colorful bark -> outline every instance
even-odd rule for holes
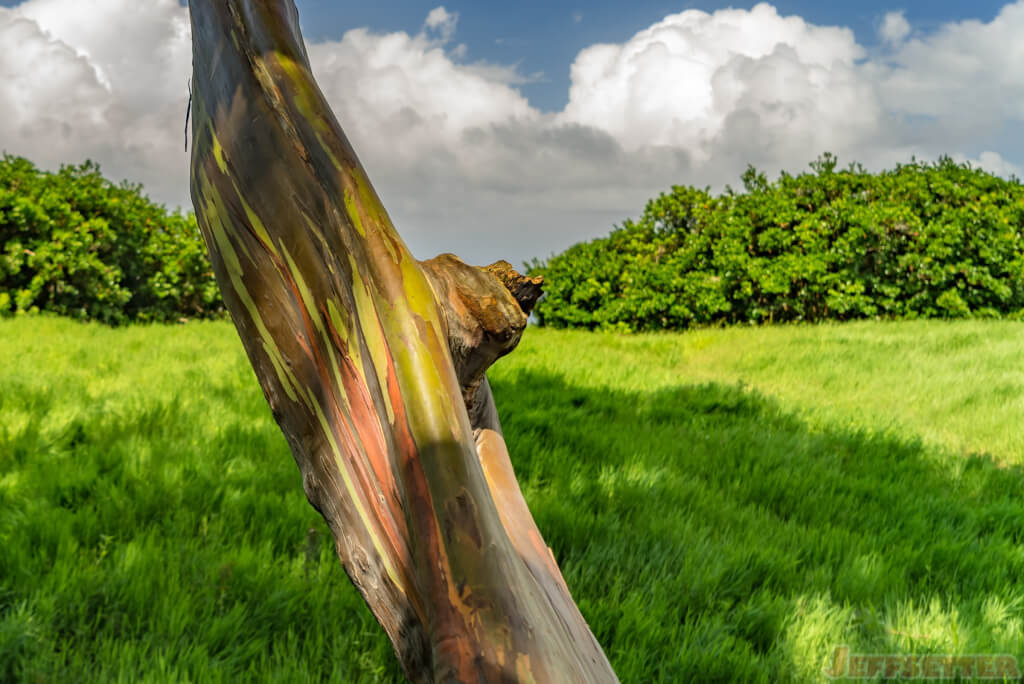
[[[448,257],[425,266],[416,261],[399,238],[353,151],[312,78],[291,0],[192,0],[194,46],[192,195],[197,215],[226,302],[267,399],[298,463],[307,497],[328,522],[343,566],[388,634],[411,681],[615,681],[614,674],[572,600],[516,485],[483,371],[516,344],[526,315],[505,284],[522,282],[501,269],[476,270]]]

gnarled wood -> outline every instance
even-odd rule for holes
[[[528,313],[541,294],[542,277],[530,278],[520,275],[506,262],[500,261],[483,268],[469,266],[452,254],[444,254],[420,264],[433,288],[444,318],[448,343],[455,369],[472,422],[476,392],[487,370],[497,359],[513,350],[518,343],[526,326]]]
[[[484,373],[492,362],[515,346],[526,324],[526,311],[539,294],[539,282],[516,275],[506,263],[477,270],[448,255],[419,264],[399,238],[352,149],[312,77],[291,0],[191,0],[194,59],[192,193],[197,216],[225,300],[266,397],[297,461],[308,500],[326,519],[344,567],[388,635],[410,681],[615,682],[614,673],[573,602],[517,486]]]

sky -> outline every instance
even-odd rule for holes
[[[517,3],[296,0],[315,75],[406,243],[420,259],[451,251],[478,265],[504,258],[517,265],[607,233],[623,220],[639,216],[647,200],[676,185],[735,186],[748,163],[770,174],[801,171],[825,150],[877,170],[912,160],[948,155],[1002,175],[1024,176],[1024,137],[1018,135],[1024,111],[1024,3],[934,1],[833,3],[798,1],[770,3],[523,0]],[[141,182],[149,196],[171,207],[190,208],[184,126],[191,51],[187,8],[178,0],[0,0],[0,150],[30,158],[45,169],[93,158],[111,179]]]

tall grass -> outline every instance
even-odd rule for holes
[[[491,373],[513,460],[528,501],[584,613],[624,682],[707,680],[817,681],[834,645],[877,653],[1024,653],[1024,445],[1019,434],[1024,412],[1024,326],[1005,322],[915,322],[711,331],[675,335],[627,337],[530,329],[520,348]],[[341,570],[324,526],[303,498],[299,475],[231,328],[223,322],[113,330],[44,317],[0,321],[0,681],[400,681],[390,646]]]

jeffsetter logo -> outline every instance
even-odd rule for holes
[[[882,676],[886,678],[951,679],[957,678],[974,679],[1014,680],[1022,678],[1016,657],[1009,655],[930,655],[918,656],[851,653],[848,646],[835,647],[824,673],[829,679],[848,678],[874,679]]]

